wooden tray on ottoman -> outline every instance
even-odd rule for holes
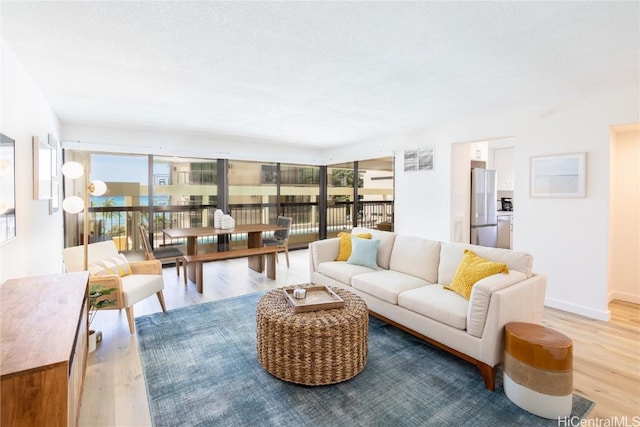
[[[283,289],[285,297],[296,313],[343,308],[345,304],[343,299],[326,286],[306,286],[304,287],[289,288]],[[293,291],[296,289],[306,289],[306,297],[300,299],[293,297]]]

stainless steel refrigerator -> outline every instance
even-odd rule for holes
[[[473,168],[471,172],[471,243],[482,246],[497,247],[497,195],[496,170]]]

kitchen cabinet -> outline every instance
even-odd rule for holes
[[[497,235],[497,248],[512,249],[512,215],[498,215],[497,218],[498,228]]]
[[[0,400],[0,425],[25,427],[36,426],[64,427],[77,425],[87,359],[88,313],[88,272],[74,273],[11,279],[0,286],[2,304],[0,341],[2,349]]]
[[[482,161],[487,162],[488,158],[488,142],[477,142],[470,144],[470,157],[472,161]]]
[[[514,186],[514,147],[509,148],[501,148],[493,150],[494,160],[494,168],[497,172],[497,191],[512,191]]]

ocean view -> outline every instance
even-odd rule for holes
[[[125,207],[125,196],[100,196],[98,197],[90,196],[91,206],[95,207],[106,206],[108,202],[109,206],[118,207]],[[169,204],[170,196],[154,196],[153,200],[155,206],[166,206]],[[148,206],[149,202],[148,196],[140,196],[140,202],[139,206]],[[109,202],[111,199],[114,202]]]

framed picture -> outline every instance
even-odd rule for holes
[[[433,145],[428,147],[418,148],[418,170],[423,171],[432,171],[434,168],[434,149]]]
[[[418,153],[416,149],[412,149],[410,150],[404,150],[404,171],[407,172],[418,171]]]
[[[60,179],[58,171],[60,164],[58,157],[59,148],[57,139],[52,134],[48,134],[48,143],[52,151],[51,161],[52,187],[51,199],[49,199],[49,213],[51,215],[59,211],[60,201]]]
[[[17,236],[16,235],[15,182],[15,141],[1,133],[0,135],[0,244],[1,244]]]
[[[33,166],[34,200],[48,200],[52,198],[52,159],[53,151],[50,145],[37,136],[33,136]]]
[[[52,215],[59,211],[60,203],[60,185],[59,178],[57,177],[52,179],[52,196],[49,200],[49,214]]]
[[[404,172],[427,171],[432,171],[434,168],[434,146],[431,146],[421,148],[405,150],[404,153]]]
[[[575,153],[562,155],[531,157],[531,164],[530,191],[532,197],[579,198],[586,196],[586,153]]]

